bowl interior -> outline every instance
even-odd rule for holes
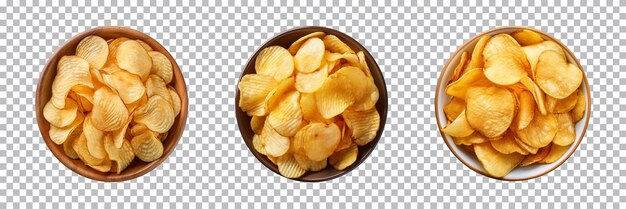
[[[183,133],[187,116],[188,108],[188,100],[185,82],[179,67],[169,52],[158,42],[147,35],[138,31],[124,27],[106,26],[88,30],[73,37],[60,47],[48,61],[41,74],[39,79],[36,96],[36,113],[38,125],[45,142],[56,157],[66,166],[77,173],[84,176],[95,180],[106,181],[122,181],[135,178],[145,174],[161,164],[174,149]],[[181,100],[181,110],[168,134],[167,139],[163,140],[164,149],[164,153],[162,157],[155,161],[148,163],[135,159],[121,174],[111,173],[103,173],[95,170],[86,165],[80,160],[72,160],[65,155],[62,145],[58,145],[51,141],[48,133],[50,125],[43,116],[43,108],[51,97],[51,86],[56,74],[57,63],[62,56],[75,54],[75,49],[79,42],[85,37],[91,35],[97,35],[106,40],[121,37],[127,37],[131,39],[139,39],[145,42],[153,48],[153,50],[163,53],[172,63],[174,76],[170,85],[175,88],[179,95]]]
[[[368,50],[351,37],[345,34],[335,30],[323,27],[304,27],[290,30],[282,33],[274,37],[261,46],[249,60],[241,76],[248,74],[255,73],[254,64],[257,56],[260,50],[269,46],[278,45],[287,48],[295,41],[299,38],[312,32],[321,31],[326,33],[335,35],[349,46],[356,51],[360,50],[364,52],[367,63],[371,71],[375,83],[379,91],[379,99],[376,106],[381,118],[379,129],[375,138],[373,141],[364,146],[359,146],[359,152],[356,162],[342,171],[336,170],[329,165],[326,169],[316,172],[308,172],[303,176],[293,180],[306,181],[323,181],[335,178],[349,172],[363,162],[367,156],[371,153],[381,137],[386,120],[388,102],[387,93],[383,77],[378,65]],[[253,147],[252,140],[254,133],[250,126],[250,117],[238,107],[239,99],[239,92],[237,89],[236,100],[235,98],[236,113],[239,129],[246,144],[255,157],[265,165],[265,166],[279,175],[278,167],[271,162],[267,157],[257,152]]]
[[[459,62],[463,51],[471,52],[482,35],[493,35],[501,33],[510,33],[525,29],[532,30],[540,34],[546,40],[551,40],[559,44],[565,51],[569,62],[576,64],[582,71],[582,67],[572,52],[566,46],[556,39],[544,32],[529,28],[523,27],[504,27],[490,30],[471,39],[454,53],[444,68],[439,80],[437,88],[436,111],[440,131],[447,123],[447,119],[443,111],[443,107],[447,104],[451,97],[445,94],[445,88],[452,76],[455,68]],[[584,135],[589,120],[591,107],[590,102],[588,81],[585,75],[583,78],[582,89],[587,100],[587,109],[584,117],[575,124],[576,136],[576,140],[562,157],[558,160],[550,164],[535,164],[524,167],[519,167],[500,179],[509,180],[524,180],[537,177],[545,174],[551,171],[566,161],[579,145]],[[453,153],[467,166],[473,170],[486,176],[486,173],[481,164],[473,153],[470,153],[455,144],[450,136],[446,135],[442,132],[442,135],[446,143]],[[583,69],[583,76],[585,74]]]

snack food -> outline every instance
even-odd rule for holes
[[[252,139],[253,148],[259,153],[266,156],[276,165],[280,174],[288,178],[298,178],[309,172],[319,171],[327,168],[332,169],[343,170],[354,164],[359,153],[359,147],[368,144],[376,137],[380,123],[380,115],[376,107],[379,96],[379,92],[365,59],[365,54],[361,51],[356,52],[337,36],[320,32],[314,32],[298,38],[288,49],[278,46],[270,46],[260,50],[255,61],[255,73],[244,75],[238,85],[239,93],[239,108],[251,117],[250,125],[255,134]]]
[[[557,161],[575,141],[576,137],[575,123],[582,118],[586,110],[586,99],[581,88],[583,73],[575,63],[569,63],[561,46],[553,41],[547,40],[534,31],[525,29],[508,34],[504,33],[482,36],[473,50],[462,52],[460,62],[455,66],[453,75],[445,90],[446,94],[451,97],[448,103],[444,106],[443,111],[448,121],[447,125],[441,129],[443,133],[452,137],[454,143],[474,153],[488,175],[499,178],[505,176],[519,166],[527,166],[537,163],[551,163]]]
[[[137,158],[148,163],[163,157],[163,143],[181,108],[180,98],[176,90],[168,85],[173,79],[173,66],[167,57],[159,52],[155,51],[143,41],[121,37],[107,41],[97,35],[91,35],[82,39],[76,49],[76,55],[63,56],[57,64],[57,72],[52,85],[52,96],[45,106],[43,112],[44,117],[50,124],[49,134],[52,141],[62,146],[65,153],[70,159],[80,159],[88,166],[100,172],[112,172],[120,174]]]

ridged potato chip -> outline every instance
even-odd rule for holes
[[[293,59],[295,65],[295,69],[299,72],[304,73],[310,73],[314,71],[320,67],[324,58],[325,53],[325,49],[324,42],[319,38],[314,37],[309,39],[305,41],[294,56]]]
[[[306,93],[312,93],[316,91],[321,87],[328,76],[328,65],[323,64],[319,69],[313,72],[309,73],[297,73],[295,77],[295,87],[299,92]]]
[[[559,125],[556,116],[553,114],[548,114],[544,115],[540,114],[536,111],[533,119],[527,127],[516,132],[519,139],[526,144],[536,148],[540,148],[546,146],[551,143],[558,130]]]
[[[62,145],[63,145],[63,149],[66,156],[73,160],[80,159],[73,147],[74,143],[78,137],[79,138],[81,134],[82,136],[82,127],[80,132],[76,131],[77,135],[72,137],[68,137]]]
[[[300,106],[302,113],[303,119],[310,122],[319,122],[330,123],[334,120],[330,119],[325,119],[321,114],[317,108],[317,105],[315,99],[315,95],[313,94],[301,94],[300,101]]]
[[[539,162],[542,163],[546,163],[546,164],[555,162],[562,157],[569,148],[571,146],[561,146],[554,144],[553,143],[550,147],[550,151],[545,158],[544,158]]]
[[[96,158],[101,159],[106,157],[106,153],[104,149],[104,137],[106,133],[96,128],[92,120],[93,114],[88,114],[85,118],[83,125],[83,133],[85,137],[87,143],[87,147],[90,155]]]
[[[467,121],[471,127],[478,131],[486,137],[491,138],[497,137],[503,134],[508,128],[512,122],[515,115],[516,102],[513,94],[509,91],[503,88],[493,86],[491,87],[473,87],[468,90],[466,94],[466,108],[465,113]]]
[[[266,120],[266,116],[252,116],[250,123],[250,125],[252,129],[255,134],[259,135],[261,134]]]
[[[535,102],[536,106],[540,113],[544,115],[548,113],[545,107],[545,96],[542,90],[533,82],[531,78],[527,77],[523,77],[525,78],[520,79],[520,83],[522,83],[526,88],[526,89],[532,93],[535,100]]]
[[[346,124],[352,132],[352,137],[355,143],[361,146],[367,144],[373,140],[376,136],[380,123],[380,116],[376,108],[364,111],[356,111],[346,110],[342,115],[344,119]]]
[[[539,34],[533,31],[524,29],[520,31],[512,33],[511,35],[519,44],[523,46],[537,44],[542,42],[545,40]]]
[[[51,125],[49,131],[50,138],[53,142],[57,144],[61,144],[63,143],[70,138],[74,138],[78,136],[78,134],[82,133],[82,124],[84,116],[81,112],[79,112],[72,123],[71,124],[64,127],[58,127]]]
[[[493,36],[489,35],[483,35],[479,40],[475,46],[472,53],[471,58],[465,69],[470,70],[477,68],[484,68],[484,61],[483,52],[487,43],[491,38]],[[464,71],[463,74],[465,73]]]
[[[378,88],[372,79],[371,78],[366,81],[367,83],[364,95],[348,108],[348,109],[356,111],[363,111],[374,108],[379,98],[379,93]]]
[[[322,87],[315,92],[315,100],[319,111],[324,118],[330,118],[340,114],[357,101],[366,93],[367,87],[367,78],[359,68],[355,67],[343,67],[334,74],[329,76],[324,83]]]
[[[587,101],[582,90],[579,90],[577,93],[578,97],[577,102],[573,109],[569,112],[571,113],[573,122],[577,122],[583,118],[587,107]]]
[[[146,94],[144,94],[140,99],[132,103],[128,104],[125,105],[129,113],[129,114],[133,115],[137,108],[138,108],[146,104],[148,100],[148,98]]]
[[[475,130],[471,127],[466,118],[465,110],[463,110],[455,120],[444,128],[442,130],[444,133],[454,137],[465,137],[471,135]]]
[[[489,139],[477,132],[475,132],[470,135],[465,137],[453,137],[453,140],[456,145],[469,145],[482,143],[490,141],[489,140]]]
[[[106,172],[104,173],[111,171],[112,165],[112,161],[107,157],[105,157],[103,161],[100,164],[96,165],[87,165],[92,168],[94,168],[92,169],[102,172]]]
[[[126,133],[129,128],[128,127],[131,121],[129,117],[129,119],[126,123],[126,125],[119,129],[111,132],[109,132],[105,135],[105,139],[107,136],[113,140],[114,145],[116,148],[120,148],[121,147],[123,142],[125,139]]]
[[[135,39],[135,41],[139,43],[147,52],[153,51],[152,47],[145,42],[139,39]]]
[[[467,91],[470,87],[477,86],[490,86],[494,84],[487,79],[484,74],[482,69],[478,68],[474,69],[468,71],[464,74],[457,80],[451,83],[447,86],[445,90],[446,94],[451,96],[460,98],[461,99],[465,99]]]
[[[329,51],[343,54],[347,53],[351,53],[354,54],[355,52],[346,44],[337,37],[331,34],[329,35],[324,36],[323,40],[324,44]]]
[[[87,87],[93,88],[93,85],[89,68],[89,63],[83,59],[77,56],[63,56],[59,61],[57,67],[57,74],[52,84],[52,97],[50,100],[55,107],[62,110],[65,106],[65,102],[68,94],[73,87],[79,85],[83,85]]]
[[[124,42],[131,39],[129,39],[125,37],[121,37],[113,40],[109,43],[108,42],[109,53],[107,62],[106,62],[104,67],[107,67],[113,65],[117,65],[117,54],[119,46]]]
[[[536,75],[535,79],[538,86],[548,95],[558,99],[562,99],[565,98],[576,91],[582,82],[583,75],[581,70],[574,64],[570,63],[558,53],[549,49],[541,54],[537,63],[535,71]]]
[[[358,58],[360,68],[361,68],[366,76],[372,78],[371,72],[368,66],[367,61],[365,57],[365,55],[363,51],[360,51],[356,53],[356,54]],[[334,66],[337,62],[327,61],[329,64],[329,71],[331,71],[333,67],[330,66]]]
[[[108,45],[106,41],[100,37],[95,35],[91,35],[82,39],[79,43],[76,48],[76,55],[84,59],[93,67],[99,69],[104,65],[107,60],[109,52]]]
[[[528,155],[524,158],[520,164],[520,166],[527,166],[541,161],[548,155],[550,151],[551,145],[549,145],[544,147],[543,147],[538,150],[537,153]]]
[[[515,136],[514,132],[508,131],[506,133],[501,139],[497,140],[490,141],[492,147],[499,152],[503,154],[519,153],[520,154],[525,155],[530,154],[525,149],[519,146],[515,140]]]
[[[561,146],[566,146],[570,145],[575,141],[576,137],[576,135],[573,121],[572,120],[571,115],[567,113],[562,113],[560,114],[555,114],[556,118],[558,122],[558,130],[552,141],[553,144]]]
[[[150,56],[144,48],[137,42],[133,40],[128,40],[123,42],[119,45],[117,49],[116,56],[117,65],[121,68],[131,73],[139,76],[142,80],[146,80],[151,71],[152,65],[152,61]]]
[[[53,104],[51,99],[44,107],[43,114],[45,119],[53,126],[61,128],[72,124],[75,120],[78,114],[78,106],[76,102],[70,98],[66,98],[65,107],[63,108],[58,108]]]
[[[97,158],[90,154],[88,147],[87,139],[85,137],[85,133],[83,133],[77,138],[76,139],[73,144],[73,148],[81,160],[86,164],[90,166],[95,166],[100,164],[106,159],[102,158]]]
[[[129,104],[134,102],[138,100],[146,93],[146,89],[140,77],[134,74],[132,74],[126,71],[118,71],[112,74],[102,74],[102,78],[107,85],[113,89],[116,90],[119,96],[125,104]]]
[[[131,141],[131,145],[134,151],[136,157],[145,162],[150,162],[154,161],[158,159],[163,155],[164,149],[162,142],[158,139],[156,137],[152,132],[146,132],[138,136],[133,137]]]
[[[169,102],[164,98],[158,95],[154,95],[148,99],[148,102],[144,106],[140,107],[135,111],[133,119],[135,123],[142,123],[146,125],[150,130],[160,133],[164,133],[168,131],[172,126],[175,119],[175,115],[171,106]]]
[[[163,54],[157,51],[152,51],[148,52],[148,54],[151,58],[152,62],[152,66],[149,74],[153,74],[158,76],[162,78],[166,84],[170,83],[173,77],[173,69],[172,64],[168,58]]]
[[[325,60],[329,62],[334,62],[342,60],[344,60],[349,64],[353,66],[358,66],[360,65],[358,56],[356,54],[352,53],[343,53],[345,54],[337,53],[333,53],[329,51],[326,51],[324,57]]]
[[[335,152],[345,149],[349,147],[353,144],[354,144],[352,140],[352,132],[348,126],[346,125],[344,121],[338,121],[334,123],[341,129],[341,139],[338,144],[336,148],[335,147]]]
[[[263,126],[263,130],[261,134],[261,143],[265,149],[268,156],[270,155],[276,157],[284,155],[289,150],[290,146],[290,138],[280,135],[272,126],[268,124],[267,119],[265,125]]]
[[[142,134],[146,132],[153,132],[153,131],[149,129],[146,125],[141,123],[134,124],[131,128],[130,132],[132,136],[137,136]]]
[[[451,82],[453,82],[457,80],[462,74],[466,66],[468,58],[468,54],[467,52],[463,52],[459,62],[455,68],[454,71],[452,78],[448,81]],[[482,58],[481,61],[482,63]],[[481,55],[482,57],[482,54]]]
[[[286,94],[281,100],[282,100],[269,114],[267,118],[267,122],[280,134],[287,137],[290,137],[295,135],[302,122],[302,112],[299,103],[300,95],[297,91],[293,91]]]
[[[168,90],[167,85],[163,80],[163,79],[156,75],[149,75],[149,76],[145,83],[146,93],[148,97],[149,98],[155,95],[158,95],[167,100],[170,105],[171,103],[171,96]]]
[[[536,148],[529,145],[520,140],[519,137],[515,136],[515,141],[519,146],[525,150],[530,154],[535,154],[537,153],[539,148]]]
[[[474,144],[473,147],[477,157],[483,166],[485,170],[489,175],[500,178],[505,176],[509,173],[524,159],[524,155],[517,153],[507,154],[503,154],[499,152],[492,147],[490,143],[483,143],[479,144]]]
[[[557,99],[548,95],[545,100],[546,110],[550,113],[566,113],[572,110],[575,106],[579,97],[577,92],[573,93],[567,97],[562,99]]]
[[[244,76],[239,83],[238,86],[240,93],[239,107],[245,112],[249,115],[263,116],[267,114],[268,110],[266,107],[266,98],[269,93],[277,86],[277,82],[273,77],[265,75],[259,74],[249,74]]]
[[[276,164],[277,164],[279,171],[279,173],[285,177],[290,178],[298,178],[305,174],[306,170],[300,167],[292,154],[288,153],[277,158]]]
[[[527,76],[527,72],[530,72],[530,66],[525,54],[520,45],[508,34],[498,34],[489,39],[483,51],[484,61],[484,74],[490,81],[499,85],[510,85],[518,82],[522,77]]]
[[[265,107],[268,111],[271,110],[275,109],[278,104],[284,99],[285,94],[292,91],[296,91],[294,86],[295,82],[295,78],[294,77],[290,77],[280,81],[276,87],[268,93],[265,99]]]
[[[261,136],[259,134],[255,134],[253,137],[253,141],[252,139],[254,149],[259,153],[263,155],[267,155],[267,153],[261,140]]]
[[[325,33],[320,31],[321,32],[313,32],[311,33],[301,37],[297,40],[292,43],[288,49],[288,52],[293,55],[295,55],[300,48],[305,42],[306,41],[311,38],[322,38],[327,35]]]
[[[328,158],[328,163],[332,165],[335,169],[339,170],[343,170],[350,166],[351,165],[356,161],[358,154],[358,148],[356,144],[354,144],[348,148],[342,150],[334,153]]]
[[[301,143],[301,145],[305,155],[310,159],[314,161],[319,161],[324,160],[330,156],[335,150],[342,137],[341,132],[338,126],[333,123],[329,124],[319,123],[310,123],[302,128],[298,131],[294,138],[294,142]]]
[[[169,86],[168,85],[168,90],[171,97],[173,112],[174,110],[174,115],[176,116],[179,114],[182,107],[182,103],[180,98],[177,92],[173,87]]]
[[[255,69],[257,74],[266,75],[272,77],[277,81],[280,81],[291,76],[294,70],[294,57],[285,49],[279,46],[270,46],[260,51],[255,61]]]
[[[115,143],[113,138],[109,137],[105,137],[104,144],[105,149],[111,161],[114,161],[116,165],[113,171],[119,174],[129,166],[133,160],[134,160],[135,156],[133,148],[131,144],[128,140],[124,139],[119,147]]]
[[[515,127],[518,131],[528,126],[533,119],[536,106],[534,98],[531,92],[529,91],[523,91],[518,97],[519,103],[519,107],[518,112],[516,118],[516,123],[517,127]]]
[[[293,156],[300,167],[301,168],[308,171],[318,171],[323,169],[327,167],[327,159],[322,160],[318,161],[314,161],[310,159],[303,154],[296,152],[297,153],[293,153]]]
[[[97,90],[94,94],[94,105],[91,118],[94,126],[98,129],[104,131],[113,131],[123,127],[128,119],[129,115],[126,107],[120,97],[116,94],[110,89],[106,87],[102,87]]]
[[[453,97],[444,107],[444,112],[446,116],[449,121],[454,121],[465,109],[466,104],[464,100],[456,97]]]
[[[566,57],[564,50],[560,47],[560,45],[552,41],[543,41],[543,42],[535,44],[522,47],[530,64],[532,71],[532,78],[534,79],[535,77],[536,65],[540,55],[545,51],[550,50],[552,50],[558,53],[565,59]]]

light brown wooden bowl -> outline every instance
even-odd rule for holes
[[[161,164],[169,155],[174,150],[184,131],[188,112],[188,98],[186,86],[184,78],[178,65],[169,52],[158,42],[144,33],[126,27],[108,26],[104,26],[91,29],[74,36],[61,46],[57,50],[50,58],[40,74],[36,94],[36,115],[39,129],[45,142],[56,158],[71,170],[83,176],[96,180],[110,182],[124,181],[136,178],[149,172]],[[170,85],[175,88],[181,99],[181,110],[168,134],[167,139],[163,140],[164,150],[163,156],[157,160],[149,163],[144,162],[136,158],[121,174],[100,172],[89,167],[80,160],[73,160],[65,155],[62,145],[57,145],[50,139],[49,134],[50,125],[45,119],[43,115],[43,109],[46,103],[51,97],[51,86],[56,74],[57,63],[62,56],[75,54],[75,49],[79,42],[85,37],[91,35],[98,35],[106,40],[111,38],[126,37],[133,39],[139,39],[145,42],[152,47],[154,51],[162,52],[172,63],[174,75]]]

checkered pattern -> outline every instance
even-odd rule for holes
[[[626,69],[621,65],[626,57],[626,3],[622,1],[593,2],[589,1],[537,1],[517,4],[498,1],[451,3],[447,1],[434,1],[430,3],[391,3],[383,1],[309,1],[298,3],[283,0],[270,3],[263,1],[191,1],[201,3],[161,2],[129,3],[134,1],[9,1],[0,1],[0,138],[0,208],[61,207],[100,208],[155,208],[166,206],[177,208],[207,208],[212,205],[233,208],[252,208],[305,206],[313,208],[342,208],[350,206],[384,208],[473,208],[522,206],[527,203],[544,208],[559,206],[571,208],[581,203],[585,208],[626,208],[626,140],[620,139],[626,132]],[[593,116],[583,142],[573,156],[561,167],[542,177],[522,182],[504,182],[481,176],[464,166],[448,149],[441,139],[434,117],[434,96],[438,75],[447,58],[466,40],[480,32],[497,26],[526,25],[550,32],[573,50],[586,71],[593,93]],[[161,42],[176,58],[187,81],[189,93],[189,116],[186,131],[173,154],[159,167],[142,177],[122,183],[102,183],[79,176],[60,163],[47,148],[40,135],[35,119],[34,98],[39,72],[57,47],[73,35],[90,28],[104,25],[128,26],[144,32]],[[363,164],[345,176],[323,183],[300,183],[280,177],[258,162],[243,143],[236,124],[234,98],[237,80],[246,61],[265,40],[284,30],[307,25],[328,26],[351,35],[369,49],[380,65],[386,80],[390,98],[386,129],[375,151]]]

